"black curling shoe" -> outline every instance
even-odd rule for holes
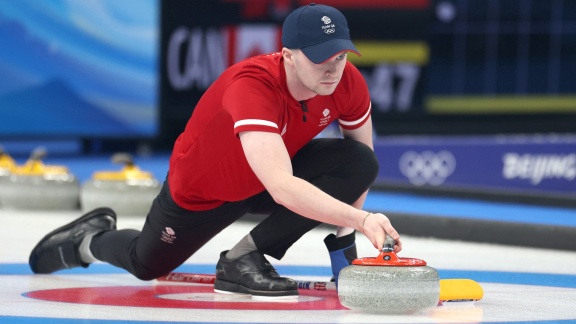
[[[214,291],[220,293],[231,293],[250,294],[255,299],[292,299],[298,296],[297,282],[288,278],[280,277],[273,267],[260,252],[254,251],[244,255],[236,259],[230,259],[226,258],[227,251],[223,251],[221,255],[216,267],[216,279],[214,285]]]
[[[29,264],[33,273],[44,274],[52,273],[59,270],[77,267],[88,267],[88,264],[81,261],[78,249],[83,239],[86,235],[99,233],[116,229],[116,214],[112,209],[106,208],[99,208],[87,213],[74,221],[55,230],[45,236],[35,247],[32,251],[29,258]]]

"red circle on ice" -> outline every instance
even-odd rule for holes
[[[300,291],[298,298],[291,301],[256,301],[245,295],[232,295],[215,293],[212,286],[199,286],[158,285],[154,286],[121,286],[68,288],[33,291],[23,294],[25,297],[42,300],[59,302],[96,305],[166,308],[218,309],[245,310],[337,310],[348,309],[341,305],[335,291]]]

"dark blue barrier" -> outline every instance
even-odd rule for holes
[[[382,184],[397,184],[417,188],[442,189],[466,189],[480,191],[490,191],[523,194],[561,196],[576,199],[576,136],[544,135],[512,136],[434,137],[389,137],[378,139],[375,144],[375,150],[381,164],[378,182]]]

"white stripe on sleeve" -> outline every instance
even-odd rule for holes
[[[241,120],[237,121],[234,125],[234,128],[247,125],[257,125],[273,127],[277,129],[278,129],[278,125],[275,123],[266,120],[254,119],[244,119],[246,120]]]
[[[362,123],[369,115],[371,111],[371,101],[370,104],[366,114],[359,119],[355,121],[344,121],[340,119],[339,122],[341,124],[345,126],[353,126]]]

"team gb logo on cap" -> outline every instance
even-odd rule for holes
[[[328,16],[324,16],[320,19],[324,22],[325,26],[322,26],[324,33],[329,34],[334,33],[335,31],[335,25],[333,24],[331,24],[331,20]]]

